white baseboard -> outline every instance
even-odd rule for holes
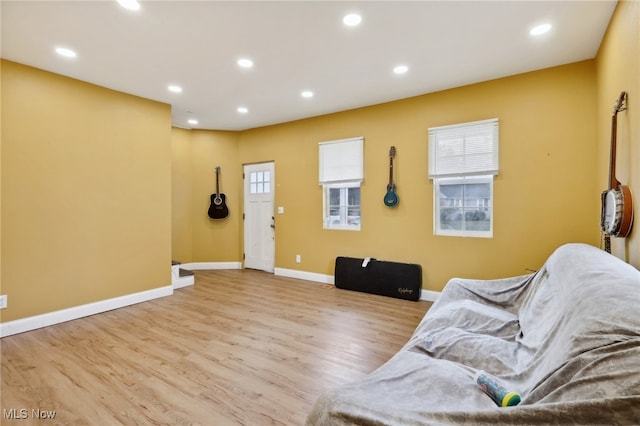
[[[317,273],[281,268],[276,268],[274,268],[274,275],[306,280],[328,284],[334,284],[334,276]]]
[[[420,300],[423,300],[431,302],[435,302],[442,292],[427,290],[422,289],[421,291],[421,295]]]
[[[231,269],[242,269],[242,262],[192,262],[188,263],[180,264],[179,267],[186,270],[208,270]]]
[[[173,293],[173,287],[171,285],[122,296],[65,309],[21,319],[0,323],[0,338],[49,326],[92,315],[135,304],[174,294]]]
[[[174,289],[180,288],[194,284],[194,275],[172,279],[172,285],[127,295],[43,314],[17,320],[0,323],[0,338],[49,326],[135,304],[171,295]],[[334,285],[334,276],[330,275],[282,268],[274,268],[275,275]],[[239,262],[199,262],[180,265],[181,268],[188,270],[211,269],[241,269],[243,265]],[[420,300],[433,302],[439,297],[440,292],[422,289]]]
[[[180,277],[180,264],[172,264],[172,285],[174,289],[182,288],[187,286],[194,285],[195,279],[193,275],[186,276]]]
[[[185,287],[194,285],[195,281],[195,279],[193,275],[189,275],[189,276],[180,277],[172,280],[172,285],[173,289],[177,289]]]
[[[182,269],[190,271],[199,270],[211,270],[234,269],[241,269],[242,265],[240,262],[192,262],[190,263],[172,265],[172,285],[174,289],[182,288],[195,284],[195,278],[193,275],[181,277],[179,275],[179,269]]]
[[[280,268],[274,268],[274,274],[276,275],[305,280],[329,284],[335,284],[334,276],[310,272]],[[433,302],[440,296],[440,292],[422,289],[421,292],[420,300],[423,300]]]

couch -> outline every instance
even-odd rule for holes
[[[494,280],[451,279],[422,320],[406,345],[386,363],[359,381],[326,392],[317,399],[307,419],[307,425],[339,425],[512,424],[516,425],[587,424],[640,424],[640,271],[606,252],[585,244],[569,244],[559,247],[535,274]],[[498,378],[506,388],[520,393],[522,400],[518,406],[501,408],[475,384],[474,376],[481,369]]]

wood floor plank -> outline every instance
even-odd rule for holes
[[[139,425],[302,425],[314,400],[323,390],[353,381],[374,370],[404,345],[431,304],[427,302],[413,302],[337,289],[333,286],[280,277],[251,270],[196,271],[194,286],[180,289],[172,296],[5,338],[0,341],[2,424],[44,424],[33,416],[32,409],[56,411],[52,424],[72,425],[114,424]],[[22,414],[26,409],[28,419],[10,419],[12,413]]]

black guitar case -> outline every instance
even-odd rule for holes
[[[344,257],[336,257],[334,278],[336,288],[357,291],[415,301],[420,299],[422,284],[422,271],[420,265],[367,259]]]

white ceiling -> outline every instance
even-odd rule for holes
[[[140,11],[125,10],[114,1],[1,1],[1,57],[127,93],[171,104],[173,124],[180,127],[226,130],[241,130],[385,102],[572,62],[594,58],[615,6],[615,1],[354,1],[142,1]],[[553,24],[552,31],[539,38],[529,36],[530,27],[545,22]],[[349,12],[361,13],[362,24],[352,29],[343,25],[342,17]],[[59,46],[71,48],[79,55],[73,59],[59,57],[53,50]],[[235,63],[241,56],[253,59],[253,69],[242,69]],[[392,68],[401,63],[410,67],[405,75],[394,75]],[[177,94],[167,91],[168,84],[182,85],[184,92]],[[299,96],[302,90],[312,90],[316,96],[308,100]],[[250,112],[240,115],[235,109],[244,105]],[[200,124],[189,125],[187,119],[196,118]]]

